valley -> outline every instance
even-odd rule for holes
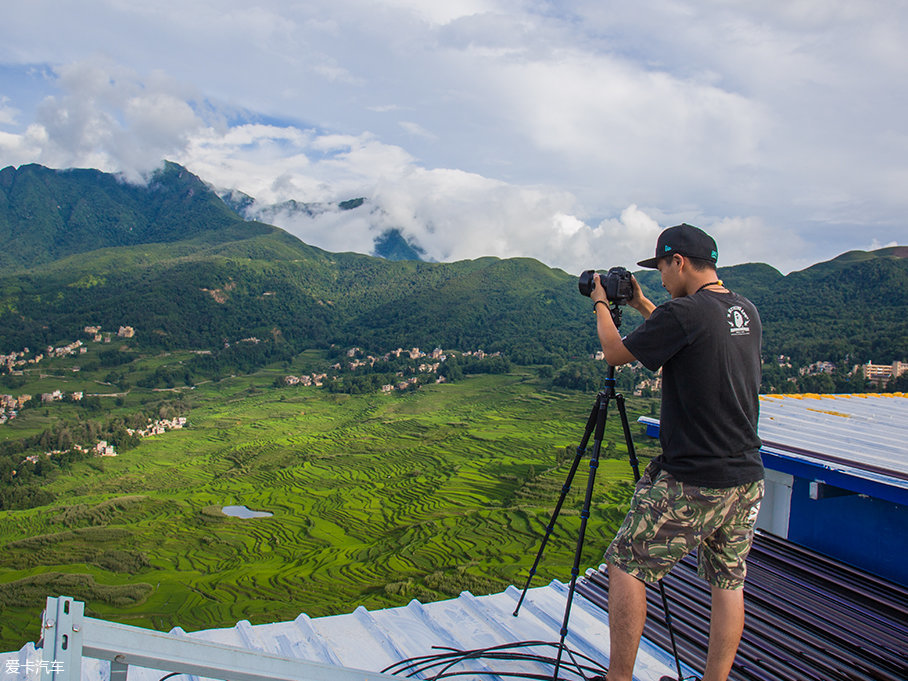
[[[77,461],[44,484],[52,503],[0,513],[0,599],[5,605],[0,631],[0,648],[12,650],[33,639],[45,595],[63,593],[87,600],[90,615],[165,630],[178,624],[187,630],[231,625],[244,618],[256,623],[352,611],[359,604],[376,607],[404,604],[413,598],[437,600],[468,590],[479,595],[523,583],[561,489],[595,395],[553,389],[530,368],[519,368],[509,374],[469,376],[453,384],[429,385],[411,393],[345,395],[299,386],[270,389],[284,367],[272,368],[199,386],[186,397],[188,427],[147,438],[120,456]],[[633,483],[616,413],[608,425],[583,564],[596,566],[622,515]],[[569,578],[587,469],[583,463],[534,583]],[[220,508],[235,504],[274,514],[266,518],[229,518]],[[654,412],[655,399],[631,399],[631,419]],[[641,457],[655,454],[654,443],[632,424]]]

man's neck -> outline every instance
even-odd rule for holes
[[[701,290],[709,290],[719,292],[726,292],[728,291],[718,277],[715,270],[707,270],[702,272],[697,272],[696,276],[692,277],[689,283],[685,288],[685,295],[691,295]]]

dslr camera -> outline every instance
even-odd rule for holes
[[[600,274],[600,281],[604,288],[607,300],[618,305],[625,305],[634,297],[634,290],[631,273],[623,267],[611,267],[606,274]],[[592,270],[586,270],[579,276],[578,287],[581,294],[589,298],[596,285],[594,278],[596,272]]]

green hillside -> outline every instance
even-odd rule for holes
[[[888,248],[873,252],[853,251],[837,258],[788,275],[779,284],[752,294],[761,311],[764,327],[764,345],[776,354],[785,354],[801,364],[823,359],[839,361],[849,358],[852,364],[868,362],[885,363],[908,360],[908,248]]]
[[[208,231],[210,240],[217,240],[219,231],[242,221],[195,176],[176,164],[168,163],[153,175],[146,186],[128,184],[112,175],[89,169],[56,171],[35,164],[0,170],[0,237],[5,246],[0,255],[0,271],[22,269],[106,247],[182,241]]]
[[[577,293],[575,277],[534,260],[486,258],[450,263],[388,260],[350,253],[329,253],[307,245],[277,227],[242,220],[196,176],[170,162],[144,186],[127,185],[110,175],[91,170],[57,171],[33,165],[0,170],[0,234],[11,245],[0,254],[0,353],[58,343],[88,324],[135,326],[138,340],[147,347],[219,349],[241,338],[256,337],[268,346],[256,349],[260,361],[332,344],[365,345],[377,350],[420,345],[509,351],[522,362],[555,363],[597,350],[588,302]],[[785,277],[768,265],[754,263],[719,269],[728,286],[751,298],[762,311],[766,355],[787,354],[801,364],[823,359],[856,363],[903,360],[908,341],[908,247],[896,247],[873,252],[852,252]],[[657,271],[637,272],[645,291],[657,302],[666,299]],[[641,319],[629,310],[622,331],[630,331]]]
[[[28,243],[28,248],[12,250],[0,264],[0,337],[4,351],[58,343],[90,323],[114,330],[121,325],[134,325],[141,343],[156,348],[215,348],[233,340],[250,336],[287,346],[288,353],[338,342],[370,343],[378,347],[425,344],[505,349],[527,331],[546,342],[545,329],[571,328],[554,349],[562,353],[587,353],[593,345],[580,316],[587,311],[572,289],[572,277],[532,261],[502,261],[492,258],[452,263],[395,262],[351,253],[331,254],[305,244],[278,228],[241,220],[197,178],[171,163],[146,187],[131,187],[97,171],[54,171],[36,166],[4,170],[7,204],[3,229],[16,242]],[[95,202],[102,207],[119,201],[120,211],[96,210],[110,216],[108,222],[75,221],[73,206]],[[528,329],[524,312],[533,311],[533,326]],[[28,195],[31,211],[22,211]],[[492,298],[498,291],[502,297],[499,305]]]

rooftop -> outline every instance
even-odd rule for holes
[[[729,681],[827,681],[834,679],[853,681],[904,681],[908,676],[908,589],[769,534],[758,533],[748,560],[748,574],[744,592],[747,617],[743,636]],[[690,555],[663,580],[669,602],[680,658],[700,670],[705,664],[709,619],[709,586],[697,576],[696,558]],[[651,586],[647,588],[649,605],[644,635],[665,648],[671,649],[658,590]],[[604,609],[607,605],[607,571],[590,570],[578,586],[577,591]]]
[[[414,600],[406,606],[373,611],[360,607],[348,614],[316,618],[300,615],[294,621],[255,625],[243,620],[231,628],[206,630],[187,634],[178,628],[170,632],[189,639],[218,643],[310,662],[316,670],[327,665],[378,672],[388,669],[404,677],[415,670],[405,662],[411,658],[423,658],[412,663],[425,670],[418,678],[430,679],[440,672],[493,681],[527,674],[551,677],[554,664],[526,658],[531,655],[554,659],[557,649],[539,642],[558,642],[569,587],[555,580],[547,586],[529,589],[518,616],[512,616],[522,592],[512,586],[502,593],[478,597],[466,592],[456,599],[424,604]],[[607,614],[595,604],[581,597],[573,599],[566,644],[572,654],[564,654],[559,679],[579,680],[604,672],[609,648]],[[47,655],[30,643],[16,653],[0,654],[8,681],[33,681]],[[637,660],[637,681],[656,681],[675,670],[674,659],[659,646],[644,640]],[[109,662],[83,659],[81,680],[108,681],[111,677]],[[167,672],[129,665],[129,681],[159,681]],[[506,650],[504,655],[471,659],[470,651],[528,642],[535,645]],[[441,654],[449,657],[440,664],[433,664]],[[321,678],[316,674],[304,678]]]
[[[761,395],[759,430],[765,449],[775,450],[805,457],[822,459],[830,463],[847,466],[857,471],[880,474],[904,481],[908,488],[908,441],[905,436],[908,422],[908,395],[901,393],[884,394],[826,395]]]

